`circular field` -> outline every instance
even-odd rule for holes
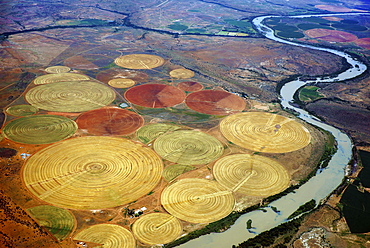
[[[189,81],[184,81],[186,82],[182,82],[177,85],[178,88],[184,91],[195,92],[193,91],[198,91],[203,89],[203,85],[199,84],[201,83]]]
[[[186,69],[175,69],[171,71],[169,72],[171,73],[169,73],[171,77],[179,79],[185,79],[189,78],[194,77],[194,72],[190,70]]]
[[[146,144],[151,142],[163,134],[172,132],[181,128],[181,127],[174,125],[162,123],[155,123],[157,124],[152,124],[146,125],[140,128],[137,132],[137,138],[142,142]]]
[[[180,235],[182,231],[182,227],[178,219],[168,214],[162,213],[153,213],[151,214],[145,215],[141,217],[133,224],[132,229],[135,236],[138,240],[144,243],[153,245],[156,244],[165,244],[170,242],[176,239]]]
[[[66,73],[70,71],[71,69],[69,67],[65,66],[50,66],[52,67],[47,67],[45,70],[46,72],[55,74],[56,73]]]
[[[98,136],[87,136],[59,142],[41,150],[27,160],[22,173],[25,185],[38,198],[51,204],[61,207],[75,209],[101,209],[118,206],[131,202],[148,193],[156,186],[161,177],[163,169],[162,159],[154,151],[149,148],[126,139],[121,138]]]
[[[113,87],[116,88],[127,88],[135,85],[135,81],[131,79],[120,78],[116,78],[108,81],[108,84]]]
[[[106,83],[107,83],[112,79],[130,79],[136,82],[142,82],[147,81],[148,77],[149,76],[145,73],[141,71],[130,70],[119,68],[112,68],[98,73],[96,77],[99,81]]]
[[[62,116],[50,115],[33,115],[11,120],[3,129],[3,133],[5,137],[13,141],[26,144],[47,144],[52,143],[71,137],[77,130],[77,125],[74,121]]]
[[[163,190],[161,197],[161,202],[163,206],[169,213],[178,218],[193,223],[204,223],[213,222],[222,218],[231,213],[234,207],[235,201],[234,197],[231,191],[228,190],[216,182],[204,179],[191,178],[187,178],[170,185]]]
[[[84,129],[88,131],[88,133],[96,135],[125,135],[130,134],[134,132],[144,124],[144,120],[143,117],[131,111],[119,108],[109,107],[93,110],[89,111],[82,114],[78,117],[76,121],[80,129]]]
[[[202,113],[212,115],[228,115],[234,113],[240,112],[246,108],[246,102],[240,97],[234,94],[225,91],[209,90],[202,90],[204,91],[199,91],[192,93],[188,95],[185,101],[187,106],[193,110]]]
[[[171,133],[167,133],[162,135],[155,140],[154,145],[154,150],[163,158],[172,162],[185,165],[195,165],[206,164],[216,159],[222,155],[224,150],[222,143],[211,135],[202,132],[191,130],[179,130]]]
[[[213,173],[217,181],[222,185],[232,191],[255,196],[264,196],[264,197],[276,194],[286,189],[289,185],[290,181],[290,177],[285,168],[277,162],[266,157],[256,155],[242,154],[235,154],[226,156],[218,160],[215,164],[213,169]]]
[[[97,247],[112,248],[136,248],[136,241],[134,237],[130,231],[118,225],[110,224],[97,224],[99,225],[94,225],[87,228],[78,233],[74,238],[74,240],[90,242],[98,244],[102,245]]]
[[[130,55],[121,56],[115,59],[115,64],[122,67],[132,69],[149,69],[158,67],[164,64],[164,59],[160,57],[155,55],[143,54],[128,54]]]
[[[21,105],[16,105],[9,107],[6,109],[6,113],[13,116],[25,116],[32,115],[38,112],[38,109],[31,105],[23,104]]]
[[[163,177],[169,182],[171,181],[180,175],[184,173],[195,169],[197,167],[195,167],[188,165],[175,164],[166,167],[163,172]]]
[[[173,86],[162,84],[145,84],[143,85],[136,86],[127,90],[124,95],[127,100],[132,103],[140,106],[152,108],[160,108],[171,107],[175,105],[179,104],[183,102],[186,96],[185,92]]]
[[[350,42],[356,40],[357,40],[357,36],[347,32],[335,30],[332,30],[317,28],[313,29],[307,30],[304,33],[311,38],[314,38],[331,42]]]
[[[74,216],[68,211],[64,209],[48,205],[42,205],[27,209],[27,211],[41,226],[45,228],[55,237],[60,241],[64,239],[70,235],[74,229],[76,222]]]
[[[304,126],[290,118],[274,114],[263,112],[246,112],[244,113],[240,113],[229,116],[222,120],[220,124],[220,129],[225,138],[239,146],[258,152],[277,153],[282,153],[294,151],[302,148],[306,146],[310,143],[311,137],[310,133]]]
[[[50,111],[65,112],[82,112],[103,107],[112,103],[116,96],[114,91],[108,87],[99,83],[88,81],[84,81],[80,82],[60,82],[37,86],[29,90],[25,95],[26,101],[32,105],[38,108]]]
[[[48,74],[37,77],[33,82],[36,85],[41,85],[59,82],[72,82],[76,83],[78,81],[83,81],[91,79],[88,76],[80,74],[72,73],[51,73],[53,74]]]

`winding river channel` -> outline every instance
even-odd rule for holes
[[[302,81],[299,79],[286,83],[282,88],[280,92],[281,98],[281,103],[284,108],[291,109],[299,113],[299,118],[315,126],[319,127],[332,133],[336,140],[338,149],[331,159],[327,167],[295,191],[269,204],[263,211],[257,210],[247,213],[241,216],[230,229],[222,233],[211,233],[190,241],[177,247],[188,248],[225,248],[237,245],[248,239],[253,237],[262,232],[273,228],[287,221],[287,217],[296,210],[303,204],[313,199],[318,203],[329,195],[342,182],[344,175],[344,169],[352,157],[352,143],[350,137],[338,129],[322,122],[316,117],[311,115],[305,110],[295,107],[291,104],[295,92],[305,85],[320,82],[325,82],[327,83],[341,81],[357,77],[367,70],[367,66],[353,58],[348,54],[337,50],[307,45],[296,43],[276,37],[273,30],[262,23],[266,19],[274,17],[301,18],[316,16],[355,15],[369,13],[341,13],[339,14],[305,15],[285,17],[287,16],[265,16],[254,18],[253,23],[256,28],[267,38],[283,43],[328,52],[345,58],[352,67],[334,77],[319,77],[313,80]],[[252,229],[246,230],[246,223],[250,218],[252,221]],[[272,207],[276,209],[280,211],[273,211]]]

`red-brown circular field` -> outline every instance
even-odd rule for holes
[[[350,42],[356,40],[357,40],[357,36],[347,32],[334,30],[330,30],[326,29],[317,28],[315,29],[306,30],[304,33],[311,38],[314,38],[331,42]]]
[[[185,92],[173,86],[162,84],[146,84],[142,85],[136,86],[126,91],[124,95],[127,100],[132,103],[140,106],[152,108],[160,108],[171,107],[178,104],[183,102],[186,96]]]
[[[231,93],[225,91],[213,90],[204,90],[189,94],[186,99],[186,105],[193,110],[201,113],[213,115],[227,115],[243,111],[246,107],[246,102],[240,97]]]
[[[182,82],[177,85],[178,88],[182,90],[191,92],[198,91],[203,89],[203,87],[200,83],[191,81],[184,81],[186,82]]]
[[[370,38],[362,38],[358,39],[354,41],[353,42],[357,45],[366,49],[370,49]]]
[[[146,73],[134,70],[123,69],[119,68],[112,68],[101,72],[97,74],[96,78],[100,81],[106,83],[108,83],[111,79],[120,78],[131,79],[135,81],[136,82],[143,82],[147,80],[148,79],[148,75]]]
[[[106,108],[102,108],[86,112],[79,116],[76,121],[79,128],[87,130],[88,133],[96,135],[125,135],[130,134],[134,132],[141,127],[144,123],[143,117],[131,111],[118,108],[108,107]]]

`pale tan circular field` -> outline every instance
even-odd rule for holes
[[[204,223],[213,222],[226,216],[232,212],[235,204],[235,200],[231,191],[222,186],[217,182],[204,179],[190,178],[186,178],[178,181],[170,185],[163,190],[161,197],[161,202],[163,206],[169,213],[178,218],[193,223]]]
[[[144,243],[153,245],[156,244],[165,244],[170,242],[176,239],[180,235],[182,231],[182,227],[180,223],[177,218],[168,214],[162,213],[154,213],[146,215],[141,217],[133,224],[132,229],[134,236],[140,241]]]
[[[171,71],[169,72],[171,73],[169,73],[171,77],[179,79],[185,79],[189,78],[194,77],[194,72],[190,70],[186,69],[175,69]]]
[[[41,85],[59,82],[65,82],[69,81],[69,82],[73,81],[73,82],[89,80],[91,79],[87,76],[82,74],[72,73],[51,73],[53,74],[48,74],[37,77],[33,82],[36,85]]]
[[[123,138],[100,136],[87,136],[67,140],[54,144],[39,151],[29,158],[24,166],[22,174],[25,185],[38,198],[53,205],[65,208],[76,209],[101,209],[118,206],[129,203],[150,192],[160,181],[163,169],[162,159],[151,149],[138,143]]]
[[[13,116],[25,116],[32,115],[38,112],[38,108],[34,107],[35,106],[24,104],[20,104],[22,105],[16,105],[9,107],[6,109],[6,113]]]
[[[74,238],[74,240],[90,242],[102,245],[96,247],[113,248],[136,248],[136,241],[132,233],[128,230],[118,225],[110,224],[97,224],[99,225],[94,225],[87,228],[78,233]]]
[[[66,112],[82,112],[103,107],[113,102],[116,97],[115,92],[107,86],[91,81],[83,81],[81,82],[60,82],[41,85],[33,88],[26,92],[25,97],[26,101],[35,107],[49,111]]]
[[[311,142],[311,136],[308,130],[303,125],[292,119],[279,115],[263,112],[246,112],[242,113],[238,113],[227,117],[220,122],[220,129],[225,138],[239,146],[258,152],[275,153],[282,153],[294,151],[305,147]]]
[[[50,66],[52,67],[47,67],[45,70],[46,72],[51,73],[66,73],[70,71],[71,69],[69,67],[65,66]]]
[[[119,66],[120,66],[124,68],[135,69],[150,69],[158,67],[164,64],[164,59],[159,56],[146,54],[131,54],[127,55],[121,56],[115,59],[115,63]]]
[[[286,189],[290,183],[290,177],[286,169],[276,161],[269,158],[257,155],[241,154],[234,154],[223,157],[216,162],[213,168],[213,174],[219,183],[232,191],[254,196],[264,196],[264,197],[276,194]]]
[[[127,88],[135,85],[135,81],[131,79],[127,78],[116,78],[108,81],[108,85],[109,85],[115,88]]]

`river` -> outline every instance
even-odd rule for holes
[[[254,18],[253,23],[264,36],[275,41],[291,45],[304,47],[317,50],[328,52],[345,58],[351,67],[345,71],[334,77],[319,77],[313,80],[302,81],[298,79],[287,83],[281,88],[280,95],[281,104],[283,108],[291,109],[299,113],[298,117],[310,124],[317,126],[332,133],[336,140],[338,149],[331,159],[327,167],[318,173],[298,189],[291,193],[269,204],[264,210],[258,210],[247,213],[241,216],[230,229],[222,233],[211,233],[190,241],[177,247],[186,248],[225,248],[237,245],[248,239],[253,237],[262,232],[273,228],[287,221],[287,217],[305,203],[313,199],[318,203],[324,199],[334,191],[342,181],[344,176],[344,169],[352,157],[352,143],[350,137],[338,129],[322,122],[319,119],[302,109],[292,106],[293,97],[295,92],[304,85],[319,82],[335,82],[350,79],[358,76],[365,72],[367,68],[364,64],[351,57],[350,55],[343,52],[332,49],[307,45],[296,43],[276,37],[273,30],[262,23],[264,19],[275,17],[285,17],[283,16],[265,16]],[[288,18],[301,18],[315,16],[325,16],[346,15],[369,14],[367,13],[343,13],[341,14],[331,14],[309,15],[292,16]],[[252,221],[252,229],[246,230],[246,223],[250,218]],[[279,209],[278,213],[272,210],[272,207]]]

